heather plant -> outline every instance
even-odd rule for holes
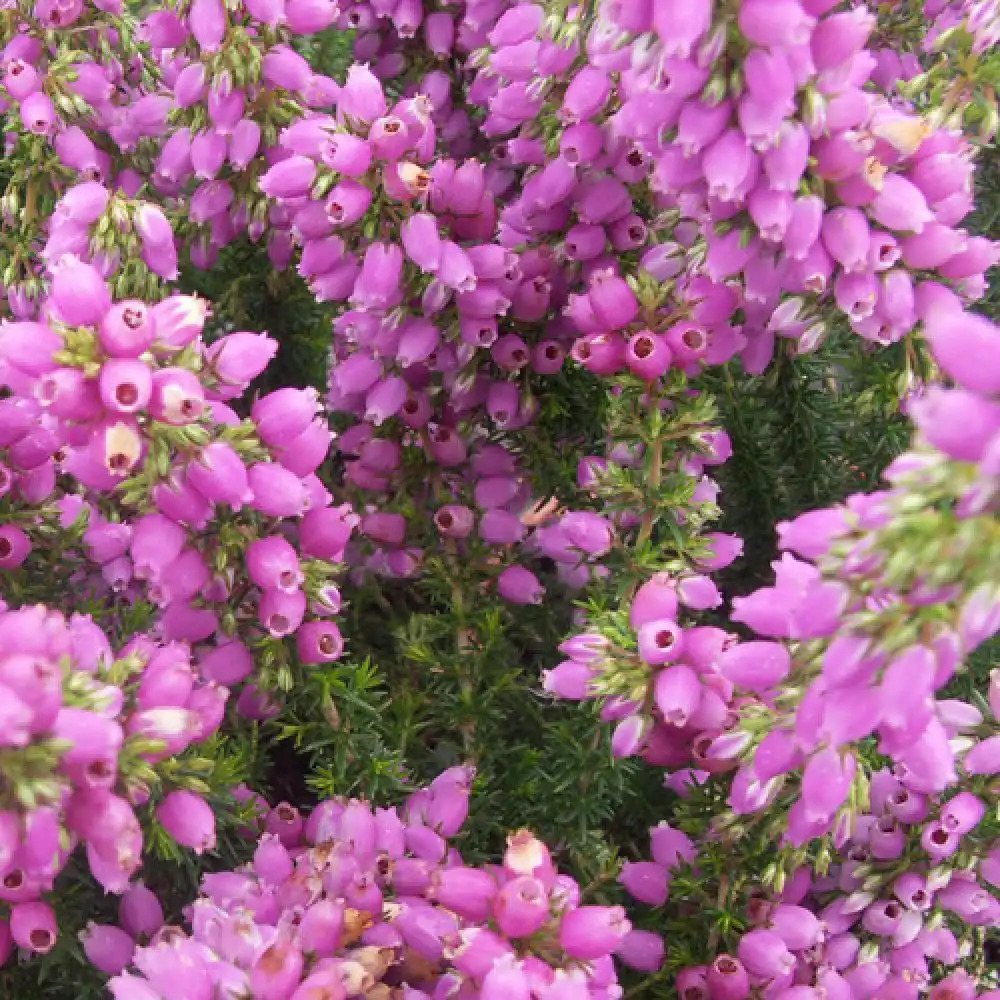
[[[1000,770],[991,641],[1000,627],[996,503],[1000,337],[988,278],[997,261],[995,159],[1000,13],[994,1],[848,4],[830,0],[250,0],[141,3],[41,1],[0,11],[0,112],[4,117],[0,250],[0,995],[149,999],[614,1000],[624,995],[705,1000],[994,996],[989,943],[1000,916],[995,776]]]

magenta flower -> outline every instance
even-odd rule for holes
[[[632,928],[621,907],[584,906],[566,913],[560,924],[559,939],[561,947],[572,957],[587,961],[598,959],[614,950]]]
[[[296,633],[296,641],[300,661],[306,664],[312,664],[335,661],[342,655],[344,646],[343,639],[337,626],[332,622],[310,622],[301,626]]]
[[[724,676],[739,687],[752,691],[762,691],[772,687],[784,679],[789,674],[791,667],[790,657],[786,649],[777,643],[758,641],[753,641],[738,644],[723,652],[718,664]]]
[[[27,951],[39,954],[44,954],[50,951],[55,944],[58,932],[55,914],[48,904],[41,902],[17,902],[11,907],[10,920],[10,934],[16,944]]]
[[[116,975],[124,971],[131,962],[135,948],[135,941],[124,931],[111,925],[99,925],[90,921],[80,936],[84,951],[89,961],[100,971],[108,975]]]
[[[135,882],[122,896],[119,908],[119,921],[126,932],[134,939],[151,937],[164,923],[163,911],[157,896],[141,882]]]
[[[160,804],[156,811],[157,818],[171,837],[183,846],[192,848],[198,854],[215,848],[216,839],[215,818],[211,808],[202,797],[190,792],[180,790],[169,793]]]
[[[509,566],[497,577],[497,585],[498,593],[506,600],[516,604],[536,604],[540,603],[544,594],[544,589],[538,579],[530,570],[520,566]]]

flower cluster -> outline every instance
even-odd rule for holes
[[[109,892],[122,893],[143,860],[143,832],[138,815],[153,813],[177,844],[200,852],[215,846],[216,824],[214,812],[201,795],[181,787],[167,788],[157,770],[157,764],[214,735],[222,724],[229,690],[208,678],[186,644],[157,642],[147,636],[137,636],[115,655],[105,634],[90,617],[77,614],[68,617],[40,605],[0,612],[0,687],[3,704],[3,796],[0,812],[0,895],[11,911],[0,927],[0,954],[5,960],[13,944],[27,952],[43,954],[53,949],[58,933],[57,916],[45,899],[77,846],[84,850],[91,875]]]
[[[931,995],[978,996],[977,981],[960,964],[975,953],[977,929],[994,926],[998,918],[994,856],[984,800],[965,791],[937,803],[885,769],[872,775],[869,810],[856,814],[851,831],[822,873],[803,866],[791,874],[779,893],[754,895],[745,900],[745,929],[732,953],[719,954],[709,965],[687,967],[678,975],[678,988],[704,998],[744,998],[760,986],[777,992],[798,987],[846,996],[878,996],[895,990],[912,995],[931,985],[934,967],[954,969],[932,988]],[[969,868],[951,859],[959,855],[982,860]]]
[[[909,407],[918,432],[913,447],[887,469],[888,488],[777,526],[784,555],[775,564],[775,584],[733,601],[732,620],[765,638],[746,641],[713,626],[677,627],[678,607],[710,609],[719,595],[707,577],[653,577],[631,599],[629,620],[640,665],[632,661],[624,627],[605,617],[561,647],[569,659],[548,674],[545,686],[565,697],[609,696],[604,717],[625,719],[616,731],[619,753],[642,752],[649,762],[674,769],[695,760],[697,772],[672,777],[673,784],[725,774],[728,817],[719,816],[721,844],[759,827],[781,847],[751,899],[735,897],[732,905],[746,905],[749,928],[730,952],[680,972],[678,988],[707,998],[741,998],[762,987],[779,992],[796,987],[865,997],[931,985],[935,962],[952,970],[975,949],[976,929],[997,925],[994,857],[1000,832],[986,813],[1000,767],[993,684],[989,704],[956,696],[951,683],[974,652],[1000,629],[993,453],[1000,423],[995,415],[997,326],[964,312],[955,294],[933,286],[922,305],[923,329],[938,367],[954,385],[928,387]],[[653,861],[626,865],[621,881],[636,898],[656,906],[666,902],[670,871],[653,831]],[[976,982],[960,967],[936,987],[976,996]],[[651,711],[654,725],[634,721]],[[701,849],[719,849],[710,837]]]
[[[202,642],[217,634],[228,652],[216,680],[233,684],[251,673],[250,654],[237,642],[239,657],[229,641],[238,622],[247,620],[277,640],[295,633],[309,615],[327,616],[339,609],[339,595],[327,586],[329,563],[339,561],[356,520],[349,508],[331,506],[331,496],[314,473],[327,454],[332,434],[318,415],[317,395],[309,390],[282,389],[255,401],[249,420],[241,420],[226,401],[236,399],[273,356],[276,344],[265,336],[235,332],[206,347],[201,336],[207,311],[203,301],[175,295],[151,307],[136,299],[113,303],[106,285],[95,267],[65,254],[56,266],[39,321],[9,322],[0,327],[0,355],[12,394],[4,402],[13,418],[7,425],[5,460],[10,486],[32,503],[59,496],[57,474],[68,476],[95,498],[63,499],[63,519],[87,518],[82,544],[106,591],[146,599],[159,610],[157,626],[164,639]],[[343,645],[336,624],[308,624],[298,639],[303,663],[336,659]],[[23,565],[31,550],[30,526],[5,528],[4,566]],[[111,520],[101,512],[102,498],[119,495],[122,503]]]
[[[776,584],[734,602],[734,619],[767,636],[793,641],[792,656],[777,642],[761,643],[761,655],[746,659],[734,682],[755,693],[773,690],[791,674],[799,686],[774,700],[766,699],[769,724],[752,738],[754,762],[733,787],[742,812],[773,802],[784,774],[802,767],[801,794],[789,818],[788,839],[800,844],[831,829],[856,780],[858,762],[851,745],[877,735],[879,752],[893,763],[908,791],[937,797],[959,781],[958,761],[967,776],[992,773],[992,732],[975,705],[942,696],[961,664],[1000,627],[996,587],[991,574],[995,529],[992,511],[996,489],[989,464],[991,443],[999,426],[991,417],[996,383],[991,354],[1000,332],[991,322],[963,313],[953,296],[942,290],[926,313],[925,332],[938,365],[957,385],[929,388],[910,408],[918,430],[916,449],[901,456],[887,471],[889,490],[851,498],[843,508],[812,512],[778,529],[786,553],[776,566]],[[939,555],[927,565],[910,560],[900,548],[903,537],[924,542],[923,556]]]
[[[574,997],[611,998],[621,995],[611,957],[616,952],[636,968],[656,967],[664,949],[656,935],[632,930],[622,908],[584,904],[576,881],[557,872],[546,846],[527,830],[511,835],[501,866],[467,867],[447,841],[458,833],[467,815],[470,772],[457,767],[440,775],[428,788],[412,795],[402,811],[375,808],[363,801],[327,800],[304,819],[289,805],[274,810],[247,868],[205,876],[201,895],[188,910],[190,933],[137,920],[130,911],[124,929],[91,927],[87,951],[103,970],[119,973],[109,984],[116,1000],[138,1000],[147,996],[211,997],[214,991],[247,992],[262,998],[375,996],[397,990],[411,1000],[458,993],[490,1000],[567,1000]],[[152,935],[148,944],[137,949],[127,931],[141,928]]]

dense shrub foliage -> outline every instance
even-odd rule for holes
[[[1000,613],[1000,336],[996,301],[1000,7],[995,0],[170,0],[11,0],[0,12],[0,290],[0,996],[136,1000],[605,1000],[677,996],[685,1000],[962,1000],[1000,996],[993,935],[1000,922],[1000,677],[990,670]]]

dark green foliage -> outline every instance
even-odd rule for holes
[[[909,358],[909,347],[901,344],[875,352],[848,329],[838,329],[815,354],[795,356],[786,344],[779,344],[773,366],[762,376],[745,375],[735,363],[703,379],[717,396],[724,422],[732,439],[733,457],[719,472],[725,530],[741,535],[745,541],[745,555],[727,576],[730,589],[742,593],[768,580],[769,563],[776,555],[774,525],[809,509],[841,501],[850,493],[874,489],[883,468],[909,442],[909,427],[899,411],[899,384]]]
[[[212,303],[211,331],[208,340],[234,330],[265,331],[279,342],[279,353],[255,388],[264,393],[283,386],[313,386],[321,390],[325,389],[327,364],[330,345],[330,310],[317,302],[292,268],[278,273],[270,262],[264,245],[241,240],[224,249],[216,269],[206,272],[191,268],[184,273],[185,290],[198,292]]]
[[[983,149],[979,158],[976,179],[976,209],[969,221],[969,228],[973,231],[994,239],[1000,238],[1000,149],[995,144]],[[1000,316],[1000,282],[996,281],[997,269],[993,270],[989,290],[976,308],[995,320]]]
[[[505,611],[468,590],[462,594],[460,637],[450,607],[434,594],[433,580],[414,588],[363,589],[347,612],[345,631],[350,637],[351,665],[316,668],[305,686],[293,694],[289,712],[275,728],[281,738],[294,744],[312,768],[309,783],[319,795],[362,794],[375,800],[394,801],[451,765],[473,763],[478,769],[470,821],[460,842],[464,853],[481,859],[501,852],[507,832],[526,825],[545,837],[572,868],[601,842],[601,830],[616,824],[628,837],[640,837],[665,804],[665,793],[650,797],[648,777],[634,764],[612,766],[606,731],[593,708],[556,702],[540,690],[540,670],[557,662],[554,646],[570,627],[567,618],[536,609]]]

